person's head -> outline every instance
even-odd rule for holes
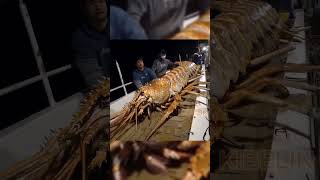
[[[83,6],[84,12],[89,24],[96,27],[96,28],[100,28],[95,26],[97,26],[106,25],[107,15],[108,12],[107,7],[106,0],[82,0],[83,2]],[[103,28],[105,28],[104,26]]]
[[[160,56],[161,59],[165,59],[166,58],[166,54],[165,50],[161,50],[160,55]]]
[[[138,58],[136,62],[136,66],[138,70],[143,70],[144,69],[144,65],[143,58]]]

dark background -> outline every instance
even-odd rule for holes
[[[73,63],[71,47],[71,34],[83,21],[80,9],[80,0],[70,0],[66,1],[58,0],[25,0],[28,9],[32,24],[38,43],[46,70],[49,71]],[[1,25],[0,32],[1,63],[0,68],[0,88],[4,88],[16,83],[38,75],[39,73],[24,23],[20,13],[18,0],[0,0],[0,21]],[[185,59],[185,54],[193,54],[197,45],[197,41],[189,42],[168,41],[148,42],[113,42],[114,59],[117,59],[122,69],[125,82],[132,82],[131,73],[134,67],[134,61],[139,55],[144,57],[146,66],[151,67],[153,61],[157,56],[161,49],[166,49],[169,60],[178,60],[178,52]],[[1,111],[0,126],[0,130],[5,128],[49,106],[48,100],[41,80],[38,82],[8,94],[0,97],[0,107]],[[49,80],[55,100],[58,102],[75,93],[80,91],[84,88],[83,81],[77,69],[73,68],[72,69],[57,75],[51,76]],[[113,87],[120,85],[120,80],[114,63],[112,63],[111,70],[112,75],[111,82]],[[124,95],[123,90],[120,89],[111,93],[112,99],[116,99]],[[129,92],[135,90],[134,85],[128,87]],[[192,5],[187,12],[192,12]]]
[[[187,8],[186,15],[188,15],[198,10],[198,6],[197,4],[199,0],[187,0],[189,1],[188,4]],[[130,0],[110,0],[110,4],[113,5],[120,7],[125,10],[127,9],[127,2]],[[209,6],[209,5],[207,1],[208,0],[204,0],[204,6],[210,7]]]
[[[79,0],[70,0],[66,1],[58,0],[25,0],[40,49],[46,70],[49,71],[63,66],[72,63],[73,60],[71,50],[71,34],[80,23],[82,21],[81,17]],[[1,61],[0,70],[0,89],[24,80],[40,74],[39,73],[27,33],[19,8],[19,4],[17,0],[0,1],[0,25],[1,23],[0,34]],[[11,93],[0,97],[0,106],[1,112],[0,125],[0,129],[7,127],[24,118],[49,106],[42,82],[38,82]],[[59,101],[77,92],[83,88],[83,82],[77,70],[74,68],[63,73],[50,77],[49,79],[53,92],[56,101]]]
[[[111,64],[111,89],[121,85],[121,81],[117,69],[116,65],[115,60],[117,60],[121,69],[122,75],[125,83],[132,82],[132,72],[135,68],[135,62],[138,57],[143,57],[145,66],[151,68],[153,61],[157,58],[159,53],[163,48],[166,52],[166,55],[169,60],[174,61],[179,61],[179,53],[181,56],[182,60],[186,60],[192,56],[196,52],[196,48],[200,42],[205,42],[207,41],[185,40],[158,40],[136,41],[120,41],[116,40],[111,42],[111,57],[112,55]],[[119,98],[125,95],[122,88],[111,93],[111,101]],[[132,83],[132,85],[127,86],[128,93],[137,89],[135,87]]]

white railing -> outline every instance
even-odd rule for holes
[[[121,88],[123,88],[125,95],[129,94],[127,92],[126,86],[133,84],[133,82],[130,82],[125,84],[123,79],[121,69],[119,63],[118,64],[117,60],[115,60],[117,68],[121,82],[121,85],[116,87],[112,89],[110,89],[110,93]]]
[[[0,96],[2,96],[15,91],[39,81],[43,81],[42,82],[45,88],[46,93],[49,103],[51,107],[55,106],[56,102],[54,98],[50,84],[48,79],[49,77],[66,71],[72,68],[70,64],[53,70],[48,72],[46,71],[38,44],[36,38],[32,25],[31,21],[26,5],[23,1],[24,0],[19,0],[19,5],[20,11],[29,37],[30,43],[32,47],[33,52],[39,73],[39,75],[30,78],[19,82],[4,88],[0,89]]]
[[[38,44],[36,38],[32,25],[31,21],[26,5],[23,1],[24,0],[19,0],[19,3],[20,11],[22,15],[26,29],[28,33],[28,34],[35,58],[39,72],[40,72],[40,76],[42,80],[50,105],[50,106],[54,106],[55,102],[48,78],[43,62]]]
[[[2,89],[0,89],[0,96],[2,96],[12,92],[20,89],[24,87],[32,84],[42,80],[41,74],[36,76],[28,79],[14,84],[9,86]],[[61,73],[68,70],[72,68],[71,65],[67,65],[53,70],[46,73],[48,77]]]

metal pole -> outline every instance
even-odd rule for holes
[[[9,86],[2,89],[0,89],[0,96],[2,96],[12,92],[20,89],[24,87],[34,83],[41,80],[41,76],[39,75],[34,77],[33,77],[26,80]]]
[[[181,56],[179,52],[179,59],[181,63]]]
[[[47,76],[49,77],[55,75],[66,71],[73,68],[72,67],[70,64],[65,66],[49,71],[48,73],[47,71]]]
[[[127,94],[127,92],[123,79],[120,67],[117,61],[118,60],[115,60],[118,71],[122,85],[122,86],[124,90],[126,96]]]
[[[122,85],[119,86],[109,90],[111,91],[109,92],[112,92],[123,87]],[[133,84],[133,82],[129,82],[129,83],[124,84],[124,86],[129,86],[127,85]]]
[[[50,104],[50,106],[54,106],[56,102],[55,102],[48,78],[43,62],[39,48],[34,32],[29,14],[26,6],[23,0],[19,0],[19,5],[21,14],[23,18],[26,29],[27,30],[30,41],[38,68],[40,75],[42,79],[43,84],[45,88],[46,93]]]
[[[2,89],[0,89],[0,96],[6,95],[7,94],[20,89],[24,87],[34,83],[42,80],[42,78],[39,74],[38,76],[33,77],[20,82],[14,84],[9,86]],[[61,67],[48,72],[47,75],[49,77],[63,72],[68,70],[72,68],[71,65],[67,65],[62,67]]]

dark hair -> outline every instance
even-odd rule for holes
[[[162,49],[160,52],[160,55],[165,55],[166,53],[166,51]]]
[[[138,57],[135,62],[137,63],[140,59],[141,60],[143,61],[143,57]]]

